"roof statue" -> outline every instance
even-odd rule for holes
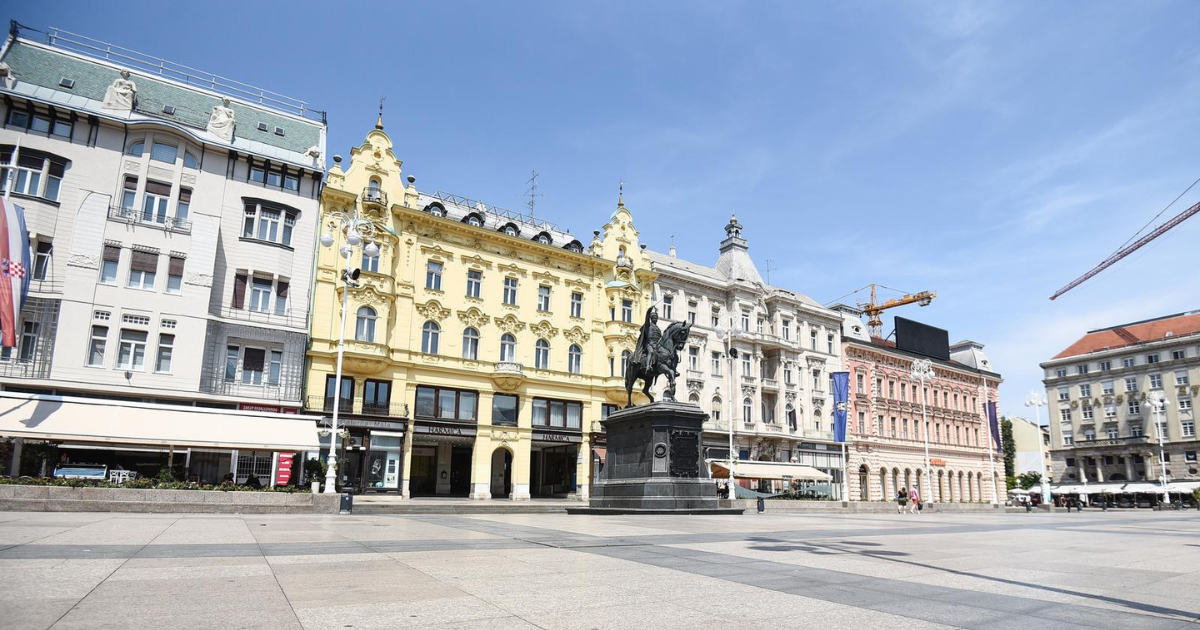
[[[105,109],[129,111],[133,109],[135,102],[137,89],[135,83],[130,80],[130,72],[126,70],[121,70],[119,75],[107,89],[102,106]]]
[[[643,393],[653,402],[650,390],[659,376],[666,375],[669,383],[664,393],[664,400],[675,402],[675,381],[679,374],[676,369],[679,362],[679,354],[689,335],[691,323],[671,322],[664,331],[658,328],[658,311],[652,305],[648,310],[633,352],[629,357],[625,372],[625,386],[627,393],[628,406],[632,406],[632,393],[635,382],[640,378],[644,382]]]
[[[230,101],[228,98],[222,98],[222,104],[213,107],[207,126],[207,130],[225,141],[232,141],[236,120],[234,111],[229,107]]]

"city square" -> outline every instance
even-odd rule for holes
[[[1191,628],[1200,617],[1199,518],[1195,512],[1087,511],[1079,513],[813,515],[679,516],[571,516],[554,514],[375,516],[128,515],[68,513],[5,513],[0,517],[0,627],[9,628],[706,628],[1073,628]]]

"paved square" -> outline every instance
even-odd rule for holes
[[[0,513],[0,628],[583,628],[944,628],[1200,628],[1200,513],[1140,511],[1078,514],[766,515],[699,517],[600,517],[545,514],[469,516],[251,516]]]

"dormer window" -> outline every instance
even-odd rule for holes
[[[446,212],[444,208],[437,204],[429,204],[425,209],[429,214],[435,217],[443,218],[446,216]]]
[[[577,240],[573,240],[563,248],[574,253],[582,253],[583,247],[581,243]]]
[[[551,239],[550,235],[546,232],[541,232],[536,236],[534,240],[542,244],[548,245],[551,244]]]
[[[473,212],[467,215],[463,220],[463,222],[475,227],[482,227],[484,222],[481,215]]]
[[[516,225],[510,222],[504,225],[500,230],[502,232],[510,236],[519,236],[519,230]]]

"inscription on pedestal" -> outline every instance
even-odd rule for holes
[[[695,478],[699,476],[699,436],[695,431],[679,430],[671,430],[670,435],[670,475],[674,477]]]

